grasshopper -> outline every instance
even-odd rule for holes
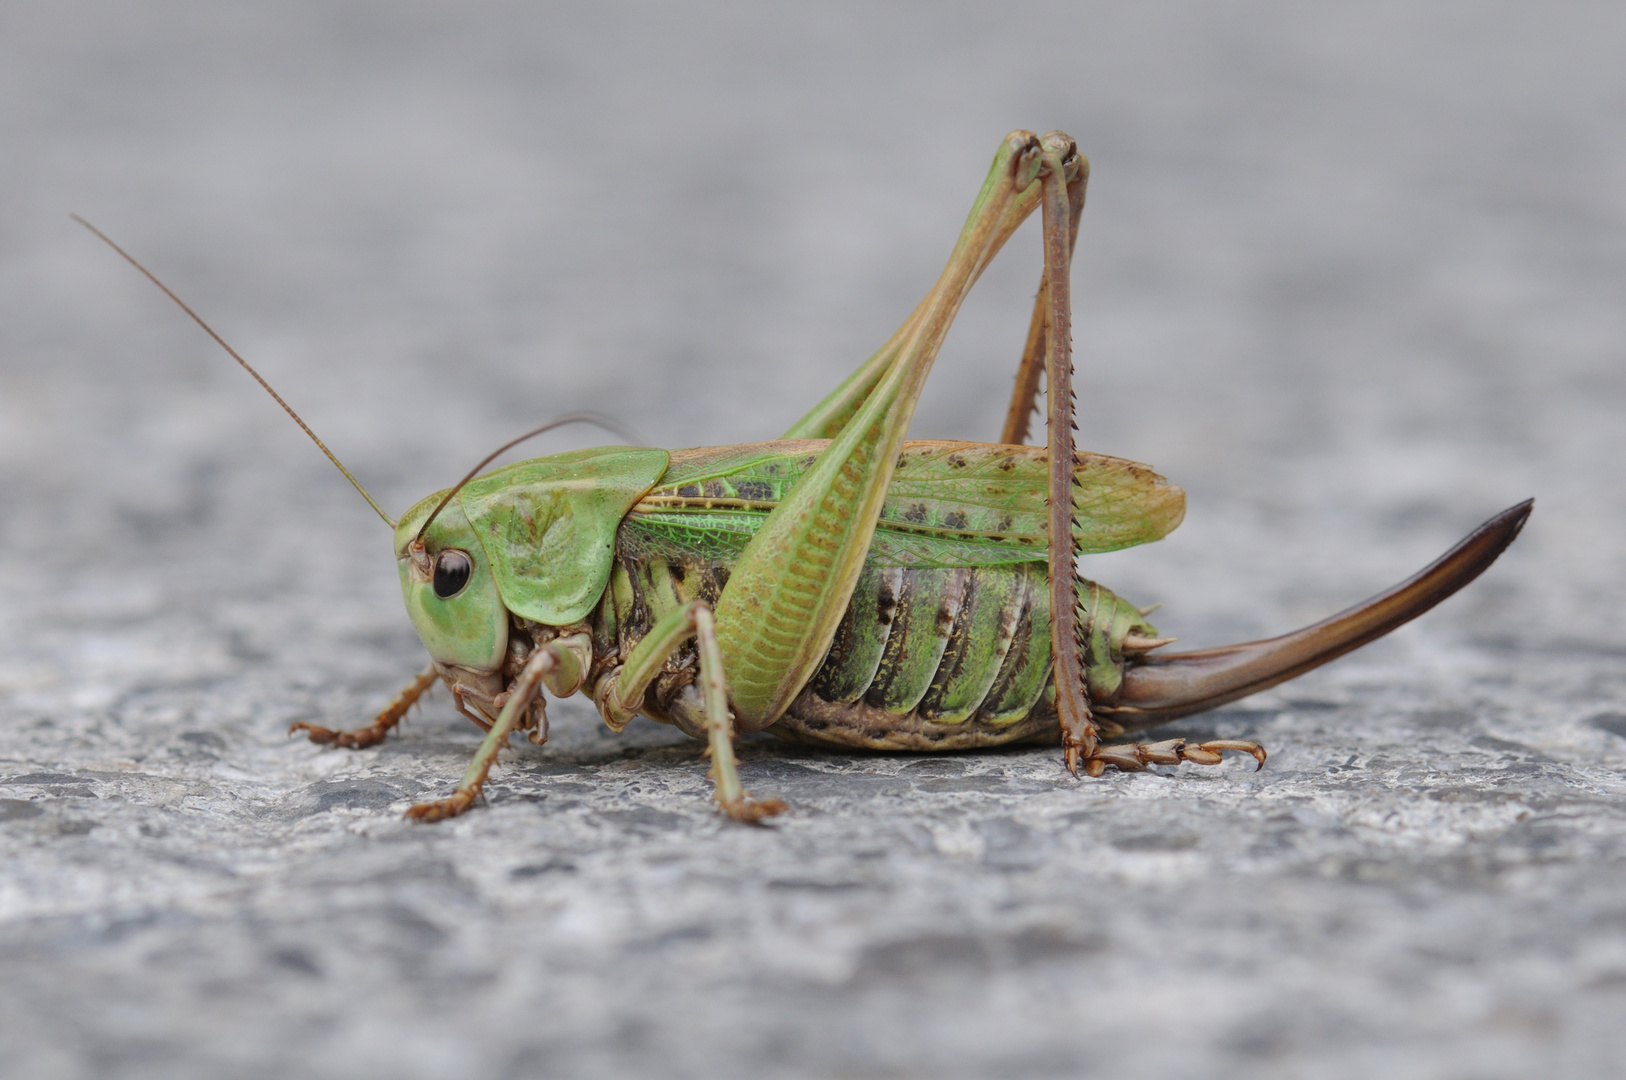
[[[1478,576],[1514,539],[1534,505],[1528,500],[1497,515],[1412,579],[1320,623],[1268,640],[1172,655],[1143,610],[1077,573],[1078,556],[1161,539],[1183,520],[1185,494],[1148,466],[1074,449],[1069,272],[1090,167],[1067,134],[1014,131],[1003,140],[942,276],[892,338],[777,441],[672,451],[620,445],[537,458],[481,473],[511,441],[450,488],[428,496],[394,521],[256,372],[170,290],[98,231],[98,235],[163,289],[270,392],[391,527],[404,602],[431,661],[369,726],[342,732],[303,722],[292,726],[315,742],[351,748],[377,745],[437,680],[486,736],[452,795],[408,809],[407,817],[433,822],[473,806],[501,750],[516,731],[541,745],[549,730],[542,688],[560,697],[588,692],[605,723],[618,733],[639,713],[707,742],[717,805],[731,818],[752,822],[784,811],[781,800],[752,798],[741,786],[732,742],[737,731],[768,731],[797,742],[887,750],[952,750],[1024,742],[1058,742],[1074,776],[1166,764],[1219,765],[1224,751],[1247,752],[1263,767],[1267,751],[1252,740],[1102,742],[1259,692],[1338,657],[1418,616]],[[906,441],[913,409],[948,329],[968,291],[1016,228],[1037,209],[1042,217],[1044,270],[1000,443]],[[1047,411],[1046,446],[1024,446],[1042,377]]]

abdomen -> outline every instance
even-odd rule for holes
[[[1045,564],[1028,562],[974,567],[866,567],[821,668],[770,731],[800,741],[891,750],[955,749],[995,745],[1045,734],[1055,727],[1051,681],[1050,618]],[[666,613],[694,598],[715,602],[727,580],[727,565],[678,559],[620,544],[617,566],[597,622],[616,639],[602,643],[624,654]],[[651,689],[645,711],[698,736],[702,731],[695,695],[687,691],[697,670],[690,645]]]

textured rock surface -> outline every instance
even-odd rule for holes
[[[34,1077],[859,1076],[1607,1076],[1626,1055],[1626,485],[1626,92],[1618,5],[1391,5],[1005,5],[765,14],[752,7],[295,5],[231,14],[216,5],[9,5],[0,17],[0,473],[6,565],[0,631],[0,1074]],[[1083,445],[1152,462],[1191,493],[1187,524],[1164,544],[1091,561],[1091,575],[1163,610],[1160,627],[1198,645],[1297,626],[1402,578],[1501,506],[1537,495],[1532,526],[1481,583],[1415,625],[1323,671],[1178,729],[1263,739],[1272,761],[1070,782],[1051,751],[891,757],[817,753],[761,738],[743,745],[746,783],[795,807],[771,828],[732,828],[709,811],[699,745],[650,724],[613,738],[579,702],[554,707],[554,743],[509,754],[481,811],[432,828],[399,820],[409,800],[448,790],[478,738],[440,696],[379,750],[335,754],[283,736],[289,722],[360,720],[415,671],[422,654],[400,608],[383,528],[255,388],[153,290],[66,220],[78,210],[135,249],[249,355],[393,510],[450,481],[492,445],[557,411],[596,407],[669,447],[772,437],[892,330],[936,274],[1000,135],[1016,125],[1071,130],[1095,162],[1076,280]],[[939,366],[916,432],[985,438],[996,431],[1038,270],[1037,238],[1025,233],[979,287]],[[596,437],[578,429],[537,453]]]

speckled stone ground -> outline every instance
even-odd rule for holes
[[[1064,1076],[1479,1078],[1618,1075],[1626,1052],[1626,324],[1626,21],[1618,5],[1285,4],[808,6],[256,5],[8,4],[0,18],[0,535],[0,1074],[19,1077]],[[654,445],[686,446],[772,437],[889,333],[935,276],[1000,136],[1014,126],[1069,129],[1095,163],[1075,282],[1083,445],[1152,462],[1189,490],[1188,522],[1165,543],[1092,560],[1088,571],[1141,602],[1164,601],[1160,627],[1200,646],[1306,623],[1407,575],[1495,510],[1535,494],[1532,525],[1485,579],[1420,622],[1318,673],[1177,728],[1264,740],[1272,760],[1071,782],[1050,750],[932,757],[821,753],[758,737],[742,745],[747,785],[793,804],[771,828],[733,827],[710,812],[699,745],[649,723],[612,737],[578,701],[555,706],[553,743],[508,754],[482,810],[431,828],[400,820],[408,802],[450,788],[478,737],[439,696],[381,749],[339,754],[284,737],[289,722],[352,723],[378,707],[421,663],[378,523],[266,399],[160,296],[66,219],[81,212],[143,256],[254,360],[392,510],[450,481],[502,439],[569,408],[609,411]],[[1025,233],[979,286],[946,350],[915,426],[921,436],[987,437],[996,431],[1037,274],[1037,238]],[[536,449],[583,445],[580,429]]]

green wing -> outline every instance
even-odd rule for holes
[[[962,442],[906,442],[869,553],[871,566],[973,566],[1047,560],[1046,449]],[[657,487],[633,506],[628,539],[674,555],[731,562],[776,504],[827,447],[827,440],[785,440],[773,442],[673,452],[670,466]],[[1144,465],[1103,455],[1079,454],[1076,472],[1078,513],[1073,534],[1084,554],[1111,551],[1159,539],[1178,526],[1184,515],[1184,492]]]

